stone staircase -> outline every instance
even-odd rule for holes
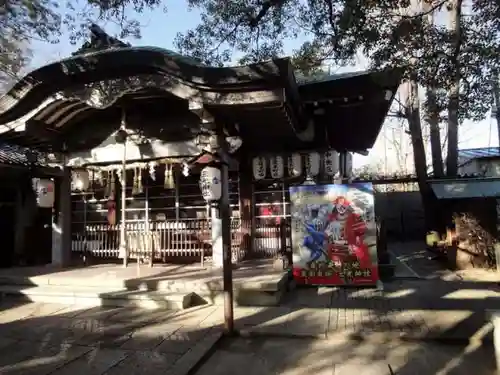
[[[188,268],[180,268],[165,276],[166,272],[144,277],[132,277],[125,275],[123,269],[112,271],[91,272],[83,269],[30,276],[12,272],[0,273],[0,298],[5,299],[20,299],[37,302],[55,303],[88,307],[102,306],[117,307],[127,307],[132,306],[147,309],[159,308],[172,309],[182,309],[203,304],[223,305],[224,295],[222,277],[212,270]],[[286,272],[269,272],[252,269],[247,275],[244,270],[236,269],[233,275],[233,292],[235,304],[242,306],[277,306],[289,288],[289,278]],[[150,272],[145,267],[143,272]]]

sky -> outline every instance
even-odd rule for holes
[[[133,45],[144,46],[152,46],[175,50],[173,43],[177,33],[196,27],[199,21],[199,13],[195,11],[188,11],[184,1],[170,2],[167,14],[160,10],[145,12],[138,18],[142,26],[142,38],[138,40],[129,40]],[[368,156],[354,155],[354,167],[357,168],[367,164],[376,167],[382,166],[386,171],[399,168],[401,151],[406,154],[411,168],[411,149],[407,134],[399,132],[396,137],[404,147],[394,147],[395,134],[392,129],[394,125],[389,120],[382,130],[373,149]],[[478,123],[467,121],[461,126],[459,134],[459,148],[471,148],[478,147],[499,146],[495,120],[489,117],[485,120]],[[75,46],[70,44],[67,36],[63,35],[58,44],[52,44],[36,41],[32,43],[33,58],[30,66],[30,70],[41,66],[53,61],[69,56],[79,45]],[[367,68],[367,63],[363,58],[359,58],[356,66],[341,68],[333,72],[341,72],[363,70]],[[291,54],[294,49],[298,48],[305,39],[302,37],[295,40],[289,40],[285,42],[285,52]],[[110,35],[117,31],[114,24],[100,24]]]

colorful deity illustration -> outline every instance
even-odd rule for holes
[[[364,217],[362,209],[345,194],[335,194],[334,198],[330,200],[331,190],[323,188],[326,194],[318,200],[318,194],[311,195],[311,199],[304,199],[304,191],[301,192],[302,204],[296,206],[292,216],[292,222],[296,223],[295,238],[300,243],[294,242],[294,255],[297,254],[294,264],[295,273],[315,276],[333,273],[344,283],[354,282],[358,279],[373,278],[376,266],[376,261],[370,251],[376,251],[373,244],[367,243],[367,234],[369,234],[369,226],[375,223],[367,223]],[[347,188],[341,189],[337,185],[333,185],[340,193]],[[291,191],[292,205],[293,203],[293,191]],[[369,209],[373,209],[373,203],[371,203]],[[370,239],[374,240],[374,232]]]

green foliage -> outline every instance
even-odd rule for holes
[[[223,2],[216,0],[188,0],[190,6],[200,9],[203,20],[196,28],[178,36],[176,42],[182,53],[192,55],[208,64],[227,65],[236,55],[243,62],[255,61],[283,55],[284,41],[299,37],[305,41],[299,49],[294,51],[293,62],[297,69],[308,75],[333,62],[336,66],[354,63],[357,53],[361,52],[368,57],[373,68],[410,66],[418,81],[423,86],[436,88],[437,102],[442,121],[446,120],[448,99],[447,92],[453,79],[453,57],[452,34],[444,25],[429,25],[424,18],[427,13],[410,11],[410,0],[325,0],[321,1],[287,0],[238,0]],[[500,4],[495,0],[472,0],[472,10],[462,17],[462,41],[459,55],[462,76],[459,117],[476,120],[483,119],[491,106],[491,81],[499,60]],[[427,12],[445,11],[450,0],[428,2]]]
[[[31,38],[36,38],[44,40],[49,40],[55,36],[58,36],[61,23],[61,17],[58,11],[60,3],[56,0],[4,0],[0,9],[0,34],[13,40],[21,40],[25,41]]]
[[[19,79],[24,67],[27,65],[30,57],[30,52],[24,43],[18,41],[7,35],[0,35],[0,46],[2,46],[0,54],[0,95],[9,88]]]
[[[449,30],[441,25],[429,25],[424,19],[425,14],[410,10],[410,0],[236,0],[230,1],[210,0],[186,0],[187,6],[198,9],[202,16],[200,24],[192,30],[177,36],[176,44],[181,52],[207,64],[216,65],[227,64],[237,58],[241,64],[283,56],[286,42],[298,38],[304,42],[294,53],[292,63],[305,76],[324,74],[323,67],[331,64],[338,66],[354,63],[358,53],[362,52],[375,68],[411,65],[419,83],[436,89],[438,107],[445,121],[447,102],[447,91],[452,81],[453,66],[452,39]],[[109,21],[119,27],[119,37],[140,36],[141,25],[137,20],[137,14],[149,9],[166,10],[167,0],[68,0],[64,3],[56,0],[5,0],[0,10],[0,46],[2,70],[9,64],[15,70],[24,59],[22,46],[34,38],[56,43],[62,31],[69,31],[74,43],[88,34],[88,25],[93,22]],[[496,0],[472,0],[462,19],[462,41],[459,55],[462,77],[460,109],[460,118],[482,119],[491,106],[491,81],[499,70],[500,30],[500,3]],[[427,0],[427,12],[444,11],[451,0]]]
[[[34,40],[39,40],[52,43],[57,43],[62,32],[69,32],[71,43],[76,43],[88,36],[88,26],[92,23],[102,21],[109,21],[117,25],[120,31],[119,37],[134,36],[139,38],[141,25],[136,19],[137,14],[147,9],[159,8],[163,6],[164,1],[160,0],[68,0],[64,2],[57,0],[3,0],[0,6],[0,91],[17,79],[20,72],[26,64],[29,58],[29,43]]]
[[[58,35],[61,18],[57,12],[58,5],[57,1],[49,0],[38,0],[34,1],[24,0],[4,0],[0,9],[0,92],[5,90],[9,86],[18,79],[21,71],[25,66],[30,57],[30,52],[28,47],[29,43],[33,38],[47,40]]]

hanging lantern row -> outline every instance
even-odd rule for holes
[[[87,169],[73,169],[72,173],[71,186],[72,191],[84,192],[96,185],[105,188],[107,197],[115,194],[115,184],[117,182],[123,185],[122,176],[122,167],[115,165],[109,165],[107,166],[92,166]],[[133,171],[132,193],[134,195],[143,193],[143,175],[148,173],[151,180],[159,182],[161,177],[163,177],[163,184],[166,189],[175,189],[174,168],[173,163],[162,161],[155,161],[144,163],[130,163],[126,169]],[[159,165],[164,165],[164,173],[158,177],[157,168]]]
[[[331,150],[322,154],[315,152],[310,152],[306,154],[295,153],[286,157],[286,171],[288,176],[293,177],[297,177],[305,173],[307,177],[314,177],[318,175],[323,171],[328,176],[335,176],[340,171],[340,155],[337,151]],[[270,178],[279,179],[284,177],[285,173],[285,162],[284,157],[279,155],[269,157],[261,156],[255,157],[252,162],[254,180],[261,180],[266,178],[267,174],[267,167],[269,163]],[[346,167],[346,171],[352,171],[352,154],[347,152]]]

